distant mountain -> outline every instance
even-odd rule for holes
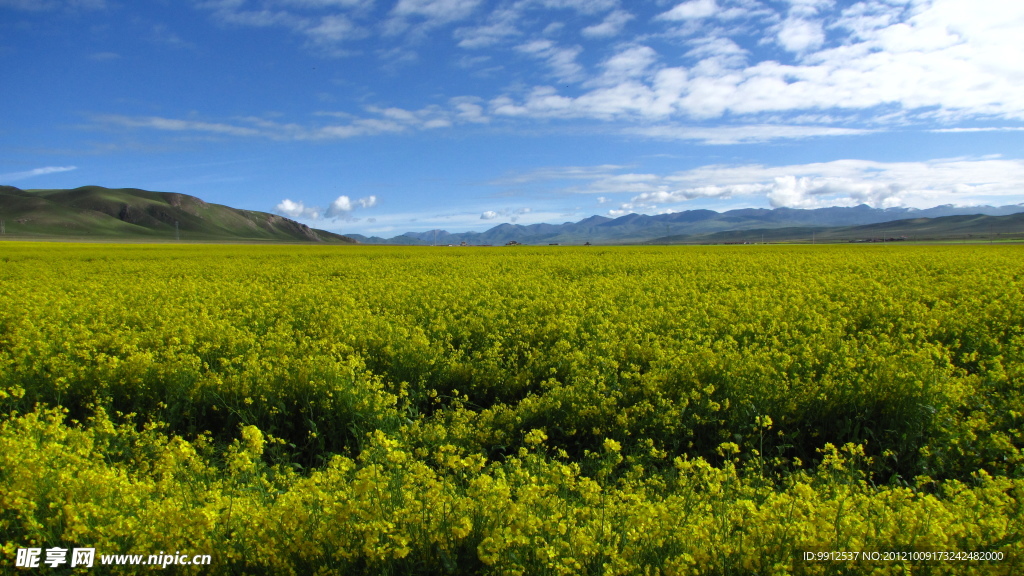
[[[881,242],[893,240],[905,240],[926,241],[933,240],[950,241],[969,240],[973,241],[1024,240],[1024,211],[1015,214],[999,216],[977,214],[905,219],[859,226],[823,227],[793,227],[722,231],[707,234],[677,235],[652,239],[648,243],[657,244],[755,243],[764,242]]]
[[[519,225],[504,223],[483,232],[451,233],[441,230],[436,231],[436,244],[504,244],[511,241],[527,244],[639,243],[667,237],[690,237],[728,232],[790,228],[809,228],[854,227],[903,220],[979,215],[1002,216],[1024,212],[1024,204],[996,207],[989,206],[957,207],[949,205],[926,209],[900,208],[877,209],[864,205],[853,207],[833,207],[814,209],[738,209],[721,213],[710,210],[693,210],[653,216],[630,214],[616,218],[593,216],[575,223]],[[435,244],[435,231],[406,233],[392,238],[370,237],[354,234],[348,235],[362,243],[379,244],[429,245]]]
[[[267,241],[343,243],[356,243],[352,238],[312,228],[284,217],[263,212],[243,210],[205,202],[197,197],[176,193],[154,192],[137,189],[110,189],[97,186],[88,186],[72,189],[24,190],[9,186],[0,186],[0,216],[6,236],[21,238],[55,237],[93,239],[140,239],[222,241]]]

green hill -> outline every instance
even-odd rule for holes
[[[187,194],[145,191],[138,189],[112,189],[96,186],[87,186],[71,189],[24,190],[9,186],[0,186],[0,218],[5,236],[25,239],[61,238],[131,240],[244,241],[354,243],[352,238],[309,227],[287,218],[269,213],[237,209],[207,202]]]

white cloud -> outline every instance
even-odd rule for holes
[[[712,16],[719,10],[715,0],[690,0],[677,5],[665,13],[660,14],[657,18],[661,20],[678,21],[700,19],[706,18]]]
[[[207,0],[196,3],[198,6],[212,11],[216,19],[225,24],[258,27],[283,26],[297,30],[301,30],[305,22],[300,14],[278,9],[272,9],[273,3],[264,4],[262,8],[257,10],[246,9],[246,0]]]
[[[551,37],[556,36],[561,33],[565,26],[563,22],[552,22],[546,26],[542,32],[543,36]]]
[[[646,77],[658,59],[658,54],[651,48],[644,45],[625,47],[601,63],[602,74],[585,85],[617,85],[631,80]]]
[[[964,133],[987,132],[1014,131],[1024,131],[1024,127],[962,127],[960,128],[934,129],[929,132],[942,133]]]
[[[392,17],[384,23],[385,31],[389,34],[398,34],[404,32],[410,25],[410,20],[419,22],[418,31],[422,32],[429,29],[467,18],[480,4],[482,0],[399,0],[390,13]]]
[[[206,0],[196,3],[201,7],[211,11],[216,19],[224,24],[262,28],[279,27],[287,29],[306,38],[308,46],[328,55],[346,55],[345,51],[337,47],[345,42],[365,38],[369,31],[352,20],[354,16],[362,16],[372,3],[372,0],[266,0],[256,9],[250,9],[246,0]],[[332,13],[324,14],[325,10]],[[339,12],[346,9],[347,13]]]
[[[317,22],[305,28],[304,32],[313,42],[322,45],[333,45],[349,39],[362,37],[366,34],[361,30],[348,18],[343,15],[332,15],[323,17]]]
[[[881,2],[874,1],[870,2],[858,2],[843,10],[842,14],[835,22],[833,26],[838,29],[844,29],[851,33],[856,40],[866,40],[873,36],[876,31],[882,29],[899,22],[905,7],[897,4],[892,4]]]
[[[599,24],[586,27],[580,32],[585,36],[592,38],[606,38],[618,35],[629,21],[635,18],[633,15],[623,10],[615,10],[606,16],[604,20]]]
[[[395,15],[403,17],[418,16],[437,22],[448,22],[466,17],[480,4],[480,0],[400,0],[391,12]]]
[[[748,51],[739,46],[735,41],[729,38],[720,36],[708,36],[691,41],[692,48],[686,53],[687,57],[702,61],[710,60],[714,61],[723,68],[735,68],[745,65]]]
[[[842,179],[785,176],[776,178],[766,195],[772,207],[811,208],[836,205],[852,205],[867,204],[875,207],[882,208],[902,205],[901,193],[905,190],[903,186],[894,182],[884,183],[876,182],[854,181]]]
[[[419,131],[490,122],[506,126],[527,119],[581,119],[618,123],[607,132],[717,144],[735,144],[861,134],[899,124],[927,123],[927,129],[980,132],[981,128],[957,128],[956,121],[1024,120],[1024,45],[1018,38],[1024,27],[1024,2],[970,4],[962,0],[867,0],[849,3],[829,0],[789,0],[769,3],[755,0],[694,0],[660,3],[659,14],[643,24],[665,32],[624,35],[640,25],[627,10],[634,7],[619,0],[508,0],[491,6],[476,0],[399,0],[376,8],[398,28],[424,29],[458,22],[448,41],[474,51],[471,69],[508,80],[485,97],[461,96],[441,105],[405,109],[383,106],[333,122],[241,118],[202,120],[196,118],[108,117],[108,124],[183,133],[290,140],[324,140]],[[250,26],[273,26],[292,31],[318,50],[338,55],[351,42],[383,30],[371,21],[370,0],[198,0],[221,21]],[[417,57],[400,39],[393,53]],[[615,42],[591,42],[585,39],[618,36]],[[819,120],[794,120],[795,115]]]
[[[580,118],[627,121],[639,119],[701,119],[828,110],[863,111],[868,121],[891,122],[872,110],[902,111],[901,121],[995,117],[1024,120],[1024,43],[1019,42],[1019,31],[1024,28],[1024,2],[970,4],[962,0],[867,0],[846,5],[828,0],[791,0],[780,8],[751,0],[690,0],[677,4],[654,18],[689,46],[682,58],[661,48],[658,34],[638,36],[622,45],[587,47],[605,62],[591,71],[583,61],[583,49],[536,33],[553,24],[554,10],[571,10],[585,16],[600,16],[581,29],[583,37],[604,38],[621,34],[633,16],[616,0],[510,0],[486,11],[481,0],[397,0],[384,27],[398,34],[413,25],[418,31],[473,18],[470,25],[455,30],[454,39],[462,48],[496,47],[516,38],[515,51],[542,60],[558,83],[581,83],[587,90],[564,95],[551,87],[510,82],[509,92],[490,98],[494,113],[525,118]],[[221,21],[242,25],[284,27],[304,36],[310,46],[330,54],[346,53],[337,47],[369,35],[372,23],[360,23],[371,0],[206,0],[199,3]],[[780,59],[768,59],[751,46],[778,45],[790,54]],[[635,69],[625,66],[613,69],[617,57],[644,56]],[[349,127],[331,131],[357,134],[373,128]],[[519,37],[533,30],[532,40],[524,42]],[[430,126],[444,126],[442,120],[430,119]],[[714,17],[714,26],[701,22]]]
[[[295,219],[300,218],[314,220],[319,219],[321,214],[319,209],[314,207],[306,207],[302,201],[296,202],[286,198],[275,207],[275,211],[280,214]]]
[[[209,133],[234,136],[257,136],[261,134],[259,129],[222,123],[175,119],[159,117],[130,117],[115,115],[96,116],[96,119],[106,124],[132,128],[147,128],[166,131],[183,132],[192,132]]]
[[[263,138],[290,141],[333,140],[393,133],[444,128],[459,124],[486,124],[490,119],[474,97],[451,98],[448,107],[430,106],[417,110],[410,110],[394,107],[385,108],[369,106],[365,110],[373,116],[359,117],[347,113],[317,112],[318,117],[344,119],[344,123],[300,124],[279,122],[257,117],[235,118],[233,123],[153,117],[131,117],[116,115],[101,115],[93,118],[100,123],[108,126],[222,136]]]
[[[787,0],[790,5],[789,11],[791,15],[804,16],[813,16],[824,9],[832,7],[836,2],[833,0]],[[905,3],[905,0],[895,0],[891,3]]]
[[[332,217],[337,215],[350,213],[353,209],[353,205],[348,196],[342,195],[335,199],[328,208],[327,213],[327,217]]]
[[[5,174],[0,174],[0,182],[11,182],[38,176],[77,170],[77,166],[66,166],[64,167],[46,167],[38,168],[26,171],[9,173]]]
[[[490,182],[491,185],[502,186],[525,184],[533,182],[575,180],[591,180],[604,178],[626,167],[617,165],[600,165],[596,166],[582,166],[546,167],[507,176]]]
[[[481,124],[488,123],[491,119],[485,114],[483,106],[479,104],[479,99],[468,97],[458,97],[451,100],[455,115],[454,120],[464,122]]]
[[[765,31],[761,42],[776,42],[799,59],[795,64],[766,59],[750,62],[751,54],[719,28],[690,30],[688,64],[663,67],[652,73],[620,77],[614,85],[600,78],[605,69],[583,81],[584,93],[562,93],[551,86],[535,86],[491,99],[493,112],[500,115],[540,118],[582,118],[625,121],[641,119],[708,119],[786,113],[810,113],[833,109],[861,112],[863,121],[883,123],[984,118],[1024,119],[1024,44],[1018,38],[1024,27],[1024,2],[973,5],[957,0],[934,0],[901,7],[890,3],[857,4],[837,14],[829,2],[804,2],[792,4],[787,19],[766,17],[759,21]],[[708,17],[719,6],[709,0],[694,0],[680,4],[658,19]],[[520,48],[545,57],[554,44],[530,44]],[[579,80],[581,72],[573,53],[571,75]],[[826,44],[826,30],[835,35]]]
[[[778,43],[789,52],[798,53],[803,53],[809,50],[818,48],[824,43],[825,35],[821,22],[799,18],[789,18],[782,24],[777,36]]]
[[[518,22],[521,16],[520,11],[512,8],[498,8],[488,16],[487,23],[479,26],[461,28],[455,31],[455,37],[459,39],[458,46],[471,49],[484,48],[497,44],[511,37],[519,35]]]
[[[652,126],[627,128],[625,133],[642,135],[661,139],[678,140],[693,140],[712,145],[725,145],[766,142],[775,140],[796,139],[829,136],[853,136],[870,134],[874,130],[808,125],[785,125],[767,124],[728,126],[712,126],[708,127],[664,124]]]
[[[718,196],[764,195],[772,206],[804,207],[870,205],[877,207],[907,206],[924,208],[939,204],[971,204],[999,202],[999,197],[1017,196],[1024,183],[1024,160],[952,158],[920,162],[882,162],[862,160],[840,160],[823,163],[770,167],[756,165],[736,166],[708,166],[664,177],[675,198],[681,201],[713,192]]]
[[[603,12],[615,8],[618,4],[618,0],[534,0],[535,4],[551,9],[570,9],[583,14],[591,14]]]
[[[528,207],[522,207],[518,208],[506,208],[495,211],[496,210],[488,210],[483,212],[480,216],[480,220],[493,220],[498,218],[502,218],[512,223],[518,222],[520,218],[528,214],[532,214],[534,210]]]
[[[661,209],[685,209],[685,204],[693,200],[711,198],[728,199],[742,197],[762,200],[773,207],[853,206],[863,204],[879,207],[905,206],[923,208],[943,204],[1007,203],[1005,199],[1018,197],[1024,185],[1024,160],[993,157],[940,159],[923,162],[883,162],[853,159],[798,165],[769,166],[759,165],[709,165],[670,174],[623,172],[624,166],[608,166],[551,168],[525,175],[516,182],[547,180],[555,182],[566,180],[566,173],[585,183],[562,188],[563,193],[599,194],[598,203],[607,203],[611,194],[632,193],[631,200],[608,212],[619,215],[634,211],[651,212]]]
[[[583,68],[576,60],[577,56],[582,52],[582,48],[578,46],[568,47],[560,47],[550,40],[544,39],[538,39],[518,46],[516,50],[546,61],[553,75],[562,82],[573,82],[581,79],[583,75]]]
[[[355,220],[352,214],[356,210],[375,206],[377,202],[377,196],[370,196],[353,200],[348,195],[341,195],[331,202],[326,210],[313,206],[307,206],[301,201],[293,201],[289,199],[285,199],[274,208],[277,213],[297,219],[316,220],[324,218],[336,221],[343,221],[350,222]]]

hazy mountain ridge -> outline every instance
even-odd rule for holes
[[[86,186],[73,189],[24,190],[10,186],[0,186],[0,220],[4,221],[4,235],[19,237],[75,237],[105,239],[124,239],[238,241],[287,241],[341,243],[355,243],[353,239],[335,233],[314,229],[293,220],[270,213],[237,209],[207,202],[187,194],[149,191],[131,188],[113,189],[96,186]]]
[[[710,210],[694,210],[657,215],[630,214],[615,218],[592,216],[575,223],[523,225],[504,223],[483,232],[452,233],[440,230],[425,232],[410,232],[390,238],[368,237],[358,234],[347,235],[362,243],[419,245],[444,244],[504,244],[511,241],[527,244],[565,243],[569,244],[596,243],[634,243],[669,237],[692,237],[719,233],[790,228],[849,228],[912,219],[930,219],[954,216],[1004,216],[1024,212],[1024,204],[997,206],[958,207],[947,205],[927,209],[899,208],[878,209],[863,205],[852,207],[832,207],[813,209],[779,208],[773,209],[755,208],[737,209],[720,213]]]
[[[993,216],[980,214],[968,215],[941,216],[932,218],[911,218],[858,226],[820,227],[793,227],[722,231],[707,234],[677,235],[652,239],[646,243],[655,244],[687,244],[789,242],[883,242],[895,240],[930,241],[1017,241],[1024,240],[1024,212],[1001,216]]]

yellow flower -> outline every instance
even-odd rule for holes
[[[548,437],[545,432],[541,429],[534,429],[527,433],[524,440],[526,444],[534,446],[541,444],[546,441]]]

